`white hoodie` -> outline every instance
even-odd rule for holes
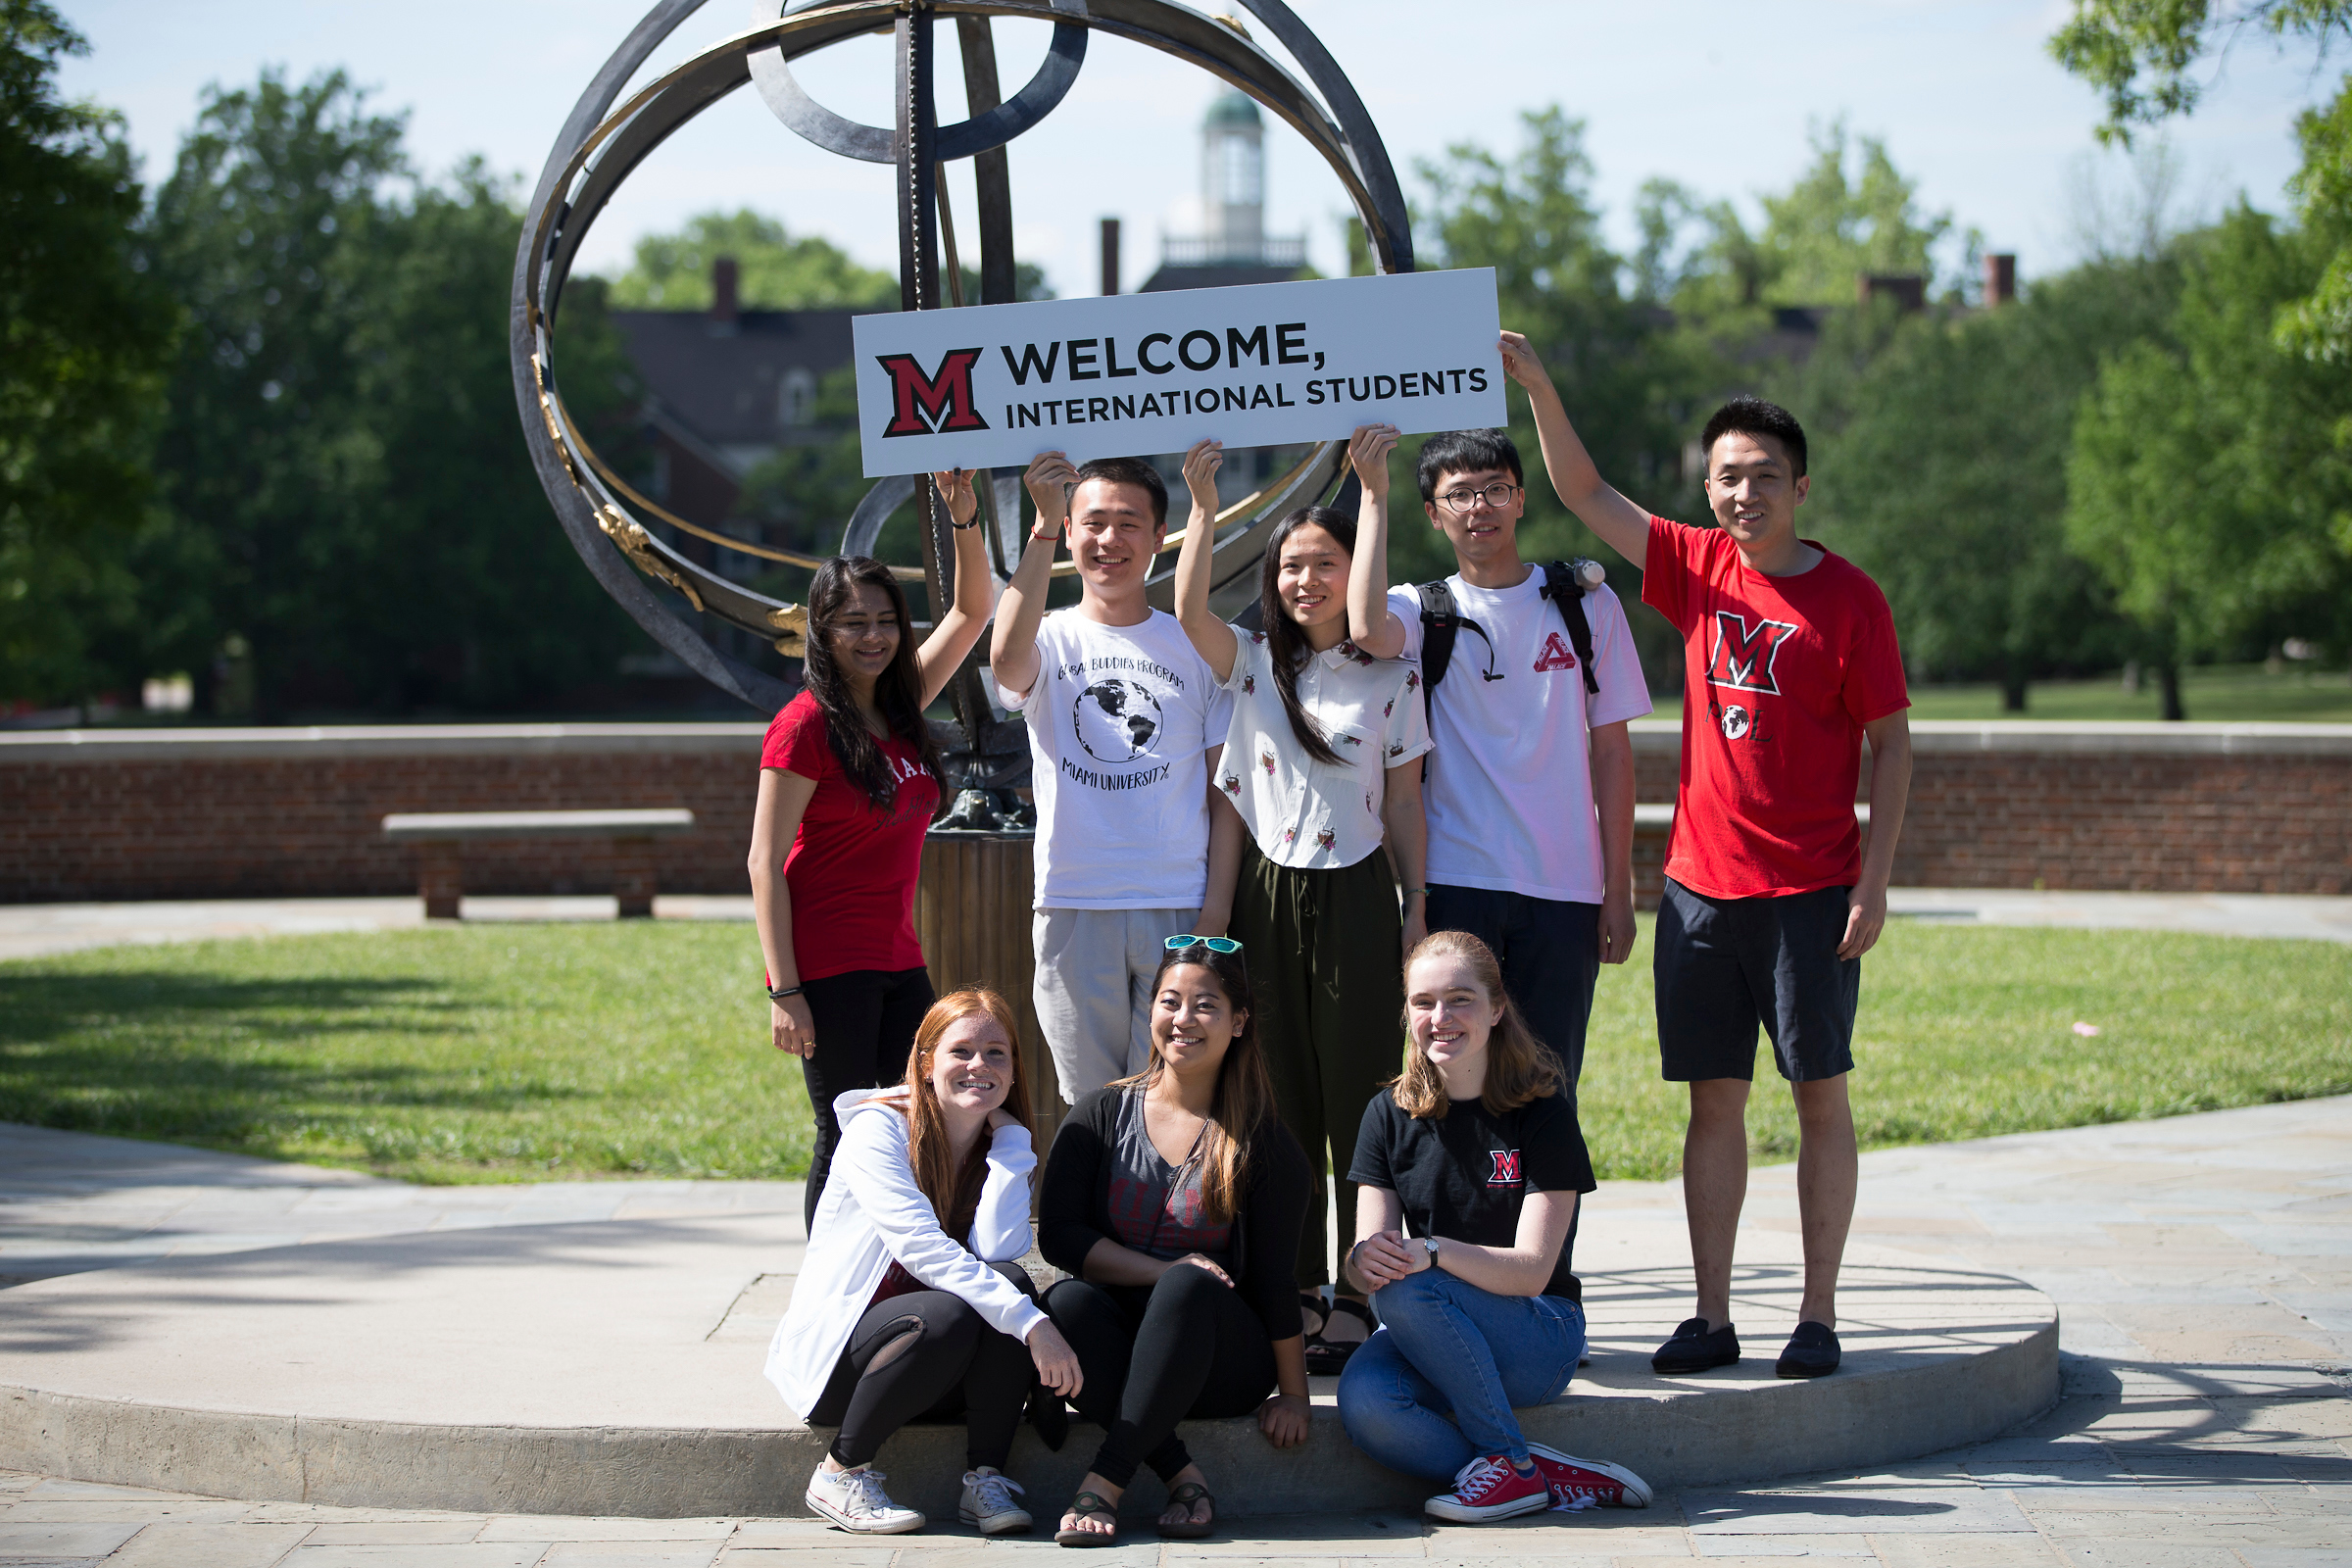
[[[906,1119],[899,1106],[904,1088],[895,1086],[846,1092],[833,1104],[842,1131],[787,1313],[771,1341],[764,1372],[794,1410],[806,1415],[818,1401],[844,1348],[894,1258],[924,1285],[961,1297],[993,1327],[1023,1342],[1046,1313],[986,1263],[1020,1258],[1031,1246],[1028,1176],[1037,1163],[1028,1128],[1016,1124],[999,1128],[989,1142],[985,1182],[966,1246],[946,1236],[910,1166]]]

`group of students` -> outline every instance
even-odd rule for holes
[[[1457,570],[1441,584],[1387,585],[1388,426],[1364,426],[1350,442],[1357,514],[1307,507],[1281,520],[1265,550],[1254,614],[1228,625],[1208,610],[1219,444],[1185,455],[1191,502],[1170,615],[1149,606],[1144,583],[1167,537],[1167,488],[1148,463],[1041,456],[1026,475],[1037,521],[1001,604],[993,605],[969,474],[936,475],[956,532],[956,603],[917,649],[892,573],[863,558],[828,563],[811,588],[807,686],[770,726],[750,860],[778,1047],[802,1056],[817,1129],[808,1188],[809,1250],[767,1369],[796,1411],[839,1430],[808,1501],[848,1530],[893,1532],[924,1523],[888,1499],[872,1456],[906,1420],[964,1416],[970,1441],[960,1515],[989,1534],[1032,1524],[1003,1464],[1022,1412],[1058,1447],[1072,1405],[1105,1434],[1056,1540],[1105,1545],[1139,1464],[1169,1487],[1161,1533],[1191,1539],[1214,1528],[1214,1497],[1175,1433],[1180,1419],[1250,1413],[1278,1447],[1305,1440],[1309,1371],[1336,1371],[1348,1438],[1389,1467],[1449,1484],[1428,1510],[1472,1523],[1556,1506],[1647,1501],[1631,1471],[1530,1445],[1510,1412],[1559,1396],[1585,1349],[1572,1250],[1580,1197],[1595,1187],[1576,1109],[1585,1032],[1600,965],[1625,961],[1634,940],[1632,719],[1651,710],[1623,608],[1592,571],[1521,560],[1522,460],[1498,431],[1451,431],[1425,442],[1416,467],[1426,517],[1452,545]],[[1907,701],[1890,613],[1868,577],[1793,529],[1808,484],[1803,431],[1786,411],[1750,398],[1725,405],[1703,430],[1710,529],[1655,518],[1600,480],[1535,352],[1506,332],[1500,358],[1533,404],[1547,475],[1565,505],[1643,572],[1643,597],[1682,632],[1686,653],[1682,769],[1654,951],[1662,1074],[1690,1093],[1684,1171],[1697,1307],[1652,1359],[1669,1376],[1737,1362],[1728,1282],[1746,1165],[1743,1114],[1760,1023],[1798,1107],[1805,1291],[1779,1374],[1817,1377],[1838,1364],[1834,1297],[1856,1176],[1846,1086],[1861,956],[1878,938],[1908,778]],[[941,800],[940,762],[921,716],[993,616],[992,678],[1029,724],[1037,809],[1034,1004],[1069,1111],[1039,1185],[1036,1246],[1064,1278],[1041,1297],[1014,1261],[1029,1250],[1030,1106],[1004,1001],[980,990],[933,1000],[910,916],[923,834]],[[1049,573],[1066,532],[1082,597],[1047,615]],[[1330,1179],[1354,1241],[1336,1255],[1325,1226]],[[1867,851],[1854,812],[1865,736],[1872,759]]]

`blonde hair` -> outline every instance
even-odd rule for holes
[[[1422,958],[1454,957],[1466,963],[1496,1015],[1487,1043],[1487,1065],[1480,1099],[1494,1111],[1509,1111],[1563,1089],[1565,1074],[1555,1054],[1529,1028],[1505,987],[1497,958],[1484,941],[1466,932],[1446,930],[1431,933],[1418,943],[1404,960],[1406,974]],[[1403,1021],[1406,1037],[1405,1069],[1388,1085],[1396,1104],[1414,1118],[1444,1119],[1450,1103],[1437,1067],[1411,1040],[1409,996]]]
[[[909,1123],[908,1156],[917,1186],[928,1199],[946,1234],[960,1245],[977,1207],[989,1139],[979,1139],[960,1169],[954,1164],[944,1117],[929,1081],[934,1053],[948,1029],[974,1013],[985,1013],[1003,1030],[1011,1063],[1010,1083],[1002,1107],[1024,1126],[1032,1126],[1029,1098],[1020,1072],[1017,1024],[1011,1005],[994,990],[974,987],[956,990],[933,1003],[918,1026],[903,1081],[908,1092],[901,1108]]]
[[[1203,1215],[1212,1223],[1228,1223],[1236,1214],[1253,1154],[1253,1141],[1273,1117],[1274,1092],[1257,1039],[1250,984],[1240,954],[1219,954],[1200,944],[1164,953],[1154,976],[1152,994],[1156,998],[1161,979],[1175,966],[1199,966],[1214,975],[1232,1009],[1243,1018],[1223,1056],[1204,1130],[1200,1157]],[[1156,1035],[1151,1042],[1152,1060],[1143,1072],[1114,1082],[1114,1087],[1139,1086],[1149,1092],[1168,1068]]]

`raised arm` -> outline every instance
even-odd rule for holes
[[[1525,335],[1505,331],[1499,342],[1506,373],[1527,392],[1535,416],[1547,476],[1562,503],[1591,530],[1638,567],[1645,564],[1650,515],[1604,481],[1572,425],[1557,391]]]
[[[922,704],[927,709],[954,676],[987,625],[993,599],[993,589],[970,469],[957,469],[933,475],[933,482],[948,505],[955,548],[955,586],[952,606],[917,652],[922,676]]]
[[[1355,548],[1351,558],[1348,594],[1349,638],[1360,651],[1382,659],[1394,659],[1402,652],[1406,637],[1402,622],[1388,607],[1387,534],[1388,460],[1397,444],[1400,432],[1391,424],[1360,425],[1350,439],[1349,458],[1359,481],[1360,502]]]
[[[1184,632],[1221,684],[1232,676],[1238,643],[1230,625],[1213,615],[1208,605],[1218,499],[1216,479],[1223,458],[1221,442],[1204,438],[1187,452],[1182,468],[1193,504],[1175,572],[1175,609]]]
[[[1076,481],[1076,470],[1063,453],[1052,450],[1035,459],[1023,478],[1038,510],[1028,543],[999,605],[989,661],[996,684],[1009,696],[1025,698],[1037,680],[1040,662],[1035,640],[1045,612],[1054,553],[1066,521],[1068,490]]]

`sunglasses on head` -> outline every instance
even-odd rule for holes
[[[1232,938],[1181,934],[1166,938],[1163,945],[1166,950],[1176,951],[1195,946],[1204,947],[1215,953],[1227,955],[1241,952],[1244,944]]]

